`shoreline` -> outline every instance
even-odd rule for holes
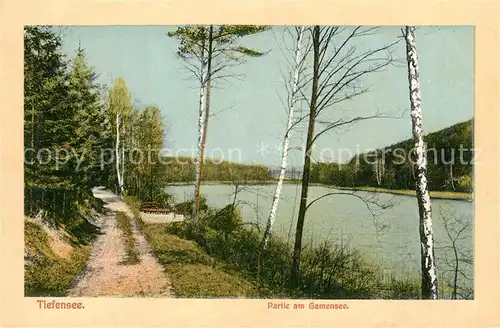
[[[403,189],[392,189],[372,187],[345,187],[315,183],[310,183],[310,186],[322,187],[327,188],[341,190],[346,190],[370,192],[383,193],[404,196],[415,197],[417,193],[413,190]],[[473,202],[473,193],[461,192],[439,191],[430,191],[430,199],[436,199],[451,200]],[[274,180],[250,180],[240,184],[243,185],[271,185],[277,182]],[[233,181],[202,181],[201,185],[232,185]],[[167,184],[166,187],[173,186],[186,186],[193,185],[194,181],[192,182],[176,182]],[[285,180],[283,184],[297,184],[301,181]]]

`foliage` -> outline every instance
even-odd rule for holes
[[[473,181],[472,176],[468,175],[464,176],[461,176],[457,178],[457,189],[462,190],[468,192],[472,192],[473,188]]]
[[[189,200],[189,201],[182,202],[174,205],[173,208],[174,212],[181,214],[185,216],[191,216],[192,212],[193,204],[193,200]],[[202,196],[200,196],[200,203],[199,208],[200,212],[208,211],[208,207],[206,198]]]
[[[213,54],[210,55],[216,60],[220,55],[221,60],[227,59],[235,61],[243,61],[245,56],[258,57],[264,55],[264,53],[244,46],[238,43],[240,38],[262,32],[268,29],[268,26],[241,25],[222,25],[220,26],[212,26]],[[210,30],[208,26],[198,25],[186,25],[177,27],[176,31],[169,31],[168,35],[179,40],[180,44],[177,52],[178,56],[184,60],[188,60],[194,58],[198,60],[203,59],[209,47]]]
[[[387,288],[386,292],[383,296],[383,298],[390,299],[420,299],[420,291],[421,285],[420,279],[416,278],[409,278],[397,279],[393,276],[391,276],[388,285],[391,288]]]
[[[143,110],[135,110],[134,115],[130,123],[132,125],[130,129],[131,146],[127,153],[131,161],[127,166],[127,170],[128,174],[125,183],[127,194],[138,196],[142,200],[159,202],[164,204],[169,202],[168,196],[163,191],[163,166],[160,160],[159,154],[161,153],[163,144],[163,120],[159,108],[155,106],[148,106]]]
[[[243,224],[243,220],[240,213],[239,209],[232,204],[230,204],[217,211],[211,216],[206,219],[209,227],[225,234],[229,234],[233,232],[237,229]]]
[[[180,238],[167,232],[166,224],[147,225],[143,223],[139,210],[140,202],[136,197],[126,196],[126,202],[133,212],[136,224],[145,236],[160,264],[164,266],[177,297],[251,297],[257,296],[257,288],[237,272],[230,269],[222,263],[218,262],[203,251],[195,242]],[[188,225],[193,228],[192,224]]]
[[[101,88],[95,81],[96,75],[86,63],[84,51],[80,48],[71,63],[60,51],[61,40],[50,26],[26,26],[24,32],[25,47],[24,52],[24,143],[26,164],[24,170],[25,207],[25,216],[41,215],[43,219],[55,226],[63,225],[86,241],[95,230],[82,212],[88,211],[93,200],[91,188],[99,183],[105,174],[99,167],[98,150],[109,141]]]

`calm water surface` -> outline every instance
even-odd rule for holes
[[[366,203],[355,197],[344,195],[335,195],[326,197],[316,202],[307,211],[303,239],[303,243],[317,243],[327,240],[337,243],[348,244],[350,248],[360,250],[364,256],[381,265],[386,271],[398,275],[418,275],[420,268],[420,250],[418,224],[418,209],[415,197],[379,193],[360,192],[356,193],[380,204],[393,204],[388,209],[381,209],[372,204],[368,210]],[[439,266],[444,269],[444,252],[438,248],[449,244],[442,217],[463,217],[471,220],[471,228],[464,233],[464,239],[459,242],[462,250],[473,251],[473,203],[466,201],[432,199],[433,227],[437,247],[436,252]],[[237,197],[244,219],[249,222],[256,222],[264,226],[267,219],[275,186],[266,184],[265,186],[243,186]],[[279,234],[293,243],[293,239],[299,204],[300,186],[292,184],[285,184],[283,189],[273,233]],[[201,192],[207,199],[209,206],[222,207],[233,201],[235,187],[230,185],[202,185]],[[168,186],[167,191],[179,201],[189,200],[193,194],[193,186]],[[327,187],[309,187],[309,201],[331,192],[347,192],[328,188]],[[472,267],[467,273],[472,274]]]

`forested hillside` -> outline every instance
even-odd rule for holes
[[[394,189],[414,189],[415,178],[412,161],[403,159],[412,157],[413,140],[406,140],[373,152],[361,154],[350,159],[347,164],[329,163],[313,163],[311,178],[313,182],[346,187],[357,186],[371,186]],[[473,120],[469,120],[427,135],[424,140],[427,144],[428,164],[427,176],[430,189],[438,191],[461,191],[468,192],[472,191],[473,183],[472,177],[473,171]]]

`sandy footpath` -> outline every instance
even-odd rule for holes
[[[102,234],[98,236],[93,248],[86,270],[77,281],[76,285],[70,289],[68,296],[88,297],[99,296],[130,297],[173,297],[169,280],[163,269],[152,255],[151,250],[144,237],[138,230],[132,217],[132,213],[126,204],[117,196],[111,192],[100,189],[94,189],[94,195],[104,201],[108,209],[113,211],[103,217]],[[116,216],[117,211],[125,212],[131,221],[137,244],[140,260],[139,264],[129,265],[124,265],[120,263],[124,258],[125,254],[121,230],[117,227]]]

